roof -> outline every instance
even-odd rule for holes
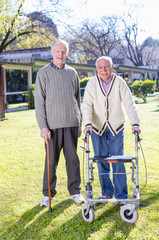
[[[33,48],[19,49],[12,50],[4,51],[1,53],[0,54],[1,55],[8,54],[12,54],[13,52],[13,54],[17,53],[32,52],[37,52],[42,51],[40,52],[46,51],[50,51],[51,49],[51,47],[40,47],[38,48]]]
[[[44,53],[44,55],[48,54],[48,55],[44,57],[45,56],[40,55],[38,58],[40,59],[40,58],[45,59],[50,59],[48,60],[52,59],[51,48],[52,47],[41,47],[37,48],[33,48],[19,49],[4,51],[1,53],[0,54],[0,58],[3,59],[7,59],[7,55],[9,56],[8,59],[17,59],[28,58],[28,57],[29,56],[29,58],[36,58],[38,57],[36,56],[31,55],[33,54],[36,53],[41,54],[39,53]],[[22,55],[22,57],[19,56],[15,57],[16,54],[24,54],[22,53],[26,53],[27,55]],[[67,56],[67,60],[68,62],[72,62],[72,59],[71,58]],[[30,57],[28,54],[31,53]],[[13,58],[12,56],[13,54]]]

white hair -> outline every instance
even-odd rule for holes
[[[97,68],[97,64],[99,60],[103,59],[109,62],[111,67],[113,63],[112,60],[113,59],[107,56],[102,56],[97,59],[95,64]]]
[[[52,51],[54,47],[58,44],[63,44],[66,48],[66,55],[68,55],[69,49],[69,45],[66,41],[61,39],[59,39],[55,40],[55,41],[51,43],[51,49]]]

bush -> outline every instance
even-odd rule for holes
[[[124,78],[124,79],[129,87],[131,86],[131,79],[129,78]]]
[[[38,73],[39,69],[33,69],[32,74],[32,82],[34,85],[36,81],[37,71]]]
[[[28,90],[28,109],[35,109],[34,95],[35,84],[33,84],[31,89],[30,87]]]
[[[90,77],[86,77],[80,80],[80,88],[85,88],[89,79],[90,79]],[[81,95],[82,99],[84,95],[84,90],[86,89],[81,89]]]
[[[135,96],[143,99],[144,102],[146,102],[147,94],[149,93],[153,93],[154,91],[155,86],[155,82],[152,80],[146,79],[145,81],[141,80],[138,80],[134,81],[132,85],[131,86],[132,91]]]

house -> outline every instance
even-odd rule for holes
[[[7,82],[6,75],[6,71],[9,69],[26,70],[28,74],[27,73],[28,79],[28,86],[32,86],[33,81],[32,79],[33,71],[37,70],[49,63],[52,58],[51,52],[50,51],[50,47],[42,47],[44,48],[22,49],[13,50],[5,51],[0,54],[0,61],[2,68],[3,66],[4,89],[4,94],[6,98],[8,95],[19,94],[25,93],[25,91],[10,92],[7,91],[7,87],[6,82]],[[138,67],[130,66],[118,64],[114,64],[114,72],[123,77],[127,77],[131,79],[132,82],[135,79],[144,79],[148,78],[153,79],[159,79],[159,68],[157,67],[142,67],[144,66]],[[69,57],[68,57],[66,61],[68,65],[69,65],[75,68],[79,74],[79,75],[83,74],[90,77],[96,74],[96,69],[94,64],[83,64],[73,63]]]

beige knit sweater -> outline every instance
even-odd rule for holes
[[[122,78],[118,76],[113,73],[113,79],[110,86],[108,93],[105,92],[101,82],[98,76],[92,77],[88,82],[85,90],[83,102],[82,107],[83,122],[84,126],[91,125],[93,126],[93,129],[97,134],[102,135],[107,126],[108,126],[113,135],[115,135],[124,127],[124,123],[126,120],[126,118],[123,107],[124,106],[129,119],[130,119],[131,125],[139,125],[139,119],[136,107],[131,93],[129,88],[126,83]]]
[[[79,127],[81,123],[80,97],[80,93],[79,80],[77,72],[71,67],[66,64],[65,65],[64,69],[55,69],[49,64],[44,67],[38,71],[36,79],[35,90],[35,104],[36,116],[40,129],[45,128],[54,129],[58,128],[75,127]]]

